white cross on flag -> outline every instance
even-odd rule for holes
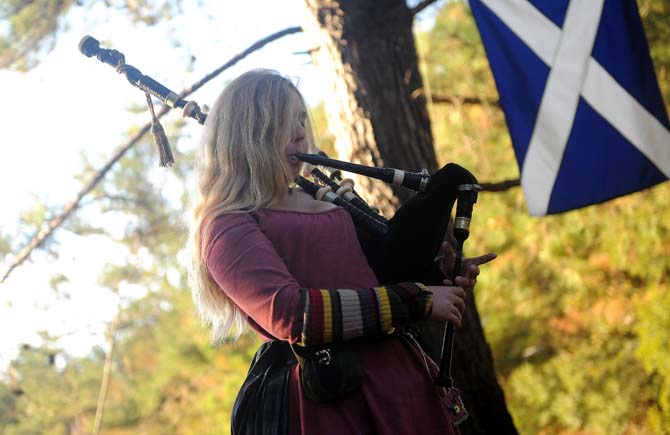
[[[538,216],[566,211],[601,202],[653,186],[670,177],[670,126],[661,96],[635,0],[470,0],[470,5],[486,50],[499,93],[521,174],[521,182],[530,214]]]

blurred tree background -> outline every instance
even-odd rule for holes
[[[480,194],[467,250],[473,254],[495,251],[500,256],[480,277],[476,292],[478,307],[510,411],[521,434],[670,434],[670,184],[665,184],[603,204],[554,216],[535,218],[528,216],[521,188]],[[141,288],[140,297],[121,297],[118,317],[107,326],[109,339],[85,357],[74,357],[56,345],[57,338],[44,333],[41,346],[23,346],[0,380],[0,431],[4,434],[216,434],[228,432],[231,407],[258,342],[249,335],[233,344],[213,349],[194,312],[187,285],[183,249],[187,232],[183,211],[187,208],[192,156],[178,143],[195,139],[182,134],[182,123],[166,125],[177,163],[170,171],[156,171],[156,156],[149,138],[144,139],[121,159],[65,228],[86,237],[103,237],[123,247],[124,255],[105,269],[98,282],[122,295],[127,289]],[[486,57],[467,5],[457,1],[444,1],[430,29],[416,28],[419,51],[439,163],[456,162],[472,170],[483,183],[519,177],[519,173]],[[26,69],[35,63],[65,25],[70,2],[14,1],[3,4],[2,16],[12,29],[0,42],[0,59],[5,68]],[[638,0],[666,106],[670,89],[670,8],[666,0]],[[111,2],[109,7],[126,8],[139,20],[150,23],[179,13],[179,2]],[[0,252],[15,252],[51,212],[39,202],[23,215],[23,234],[3,237]],[[333,146],[320,105],[312,109],[323,146]],[[80,179],[86,180],[96,169],[84,158]],[[55,292],[68,276],[56,276],[52,281]],[[45,17],[43,27],[29,25],[37,16]],[[58,245],[47,244],[42,248],[57,251]]]
[[[481,193],[473,220],[472,235],[466,250],[475,253],[494,251],[501,255],[480,277],[476,297],[486,335],[493,351],[498,376],[517,427],[522,434],[670,434],[670,221],[670,185],[665,184],[603,204],[559,215],[535,218],[524,212],[525,204],[520,187],[501,193]],[[479,181],[496,181],[518,177],[519,173],[501,109],[496,105],[497,94],[479,35],[467,8],[460,2],[450,2],[442,8],[431,31],[420,35],[419,46],[424,62],[424,78],[433,97],[431,116],[435,133],[437,153],[444,162],[455,161],[475,170]],[[670,79],[670,6],[664,1],[638,1],[662,92],[667,108]]]

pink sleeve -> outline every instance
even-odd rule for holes
[[[222,215],[214,221],[206,237],[205,255],[206,267],[216,283],[236,305],[262,328],[277,339],[295,342],[300,341],[303,324],[303,308],[301,304],[301,290],[298,283],[287,270],[286,266],[276,251],[274,246],[261,231],[256,222],[247,212]]]
[[[225,214],[215,220],[206,238],[205,255],[206,267],[216,283],[237,306],[267,333],[277,339],[305,345],[344,341],[364,336],[374,337],[411,322],[429,318],[432,310],[432,294],[423,285],[415,283],[405,283],[361,289],[330,289],[302,288],[289,271],[272,243],[260,229],[253,217],[246,213]]]

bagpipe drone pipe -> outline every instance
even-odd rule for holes
[[[415,195],[400,206],[392,217],[384,224],[385,219],[374,212],[366,213],[367,217],[362,219],[351,213],[355,223],[368,233],[359,238],[370,265],[381,283],[419,282],[441,286],[444,276],[436,261],[447,232],[454,204],[456,204],[453,227],[453,236],[456,242],[453,278],[460,274],[463,246],[468,237],[473,208],[481,188],[473,174],[466,169],[454,163],[449,163],[433,174],[405,172],[397,169],[372,167],[331,159],[324,155],[312,154],[297,154],[297,158],[307,163],[355,173],[377,179],[416,191]],[[440,371],[436,380],[437,385],[451,387],[453,383],[451,376],[451,362],[455,329],[454,324],[448,323],[445,332],[440,363]],[[297,181],[299,185],[317,198],[349,208],[351,203],[334,194],[335,186],[320,187],[303,178]],[[315,174],[316,168],[311,171],[316,178],[323,180],[324,176]]]
[[[418,192],[398,208],[393,217],[387,220],[365,204],[366,214],[371,219],[354,217],[354,222],[369,233],[362,236],[371,239],[364,244],[372,245],[368,259],[381,283],[391,283],[405,281],[413,281],[439,285],[444,278],[441,274],[436,274],[435,259],[444,240],[454,204],[458,204],[454,223],[454,237],[457,243],[456,251],[462,251],[462,244],[468,237],[473,206],[480,188],[475,177],[464,168],[454,163],[449,163],[432,175],[408,172],[395,169],[371,167],[332,159],[321,154],[296,154],[297,158],[309,164],[342,170],[377,179]],[[351,180],[343,180],[342,185],[311,186],[301,180],[297,183],[323,200],[333,202],[333,197],[341,197],[354,205],[363,201],[353,192]],[[311,174],[325,184],[327,176],[314,167]],[[338,189],[348,189],[350,199],[345,199]],[[321,190],[336,193],[330,198],[322,197]]]
[[[387,168],[372,167],[331,159],[322,154],[298,154],[296,158],[313,166],[311,175],[318,184],[301,176],[295,181],[299,186],[319,200],[331,202],[348,210],[359,231],[362,247],[373,270],[382,284],[405,282],[419,282],[430,285],[442,285],[444,277],[435,261],[446,236],[454,204],[456,209],[453,221],[456,257],[453,278],[459,275],[464,241],[468,238],[473,206],[481,189],[474,175],[464,168],[454,163],[449,163],[431,175],[424,171],[416,173]],[[154,96],[171,108],[182,108],[184,117],[190,117],[204,125],[207,116],[195,102],[187,100],[125,62],[125,57],[120,51],[101,48],[98,41],[89,35],[80,40],[79,49],[86,57],[95,57],[125,76],[131,84],[145,92],[152,115],[152,132],[161,154],[161,166],[171,165],[171,153],[162,129],[153,111],[150,96]],[[416,191],[415,195],[401,205],[390,220],[380,216],[357,195],[350,180],[340,180],[332,173],[330,177],[319,170],[317,166],[355,173]],[[448,388],[452,386],[451,371],[451,359],[455,326],[448,322],[445,332],[437,384]]]

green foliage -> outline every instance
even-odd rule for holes
[[[320,102],[317,106],[310,108],[310,119],[312,123],[312,128],[314,136],[315,144],[320,150],[325,152],[328,156],[335,156],[336,154],[334,146],[335,139],[332,133],[328,132],[328,126],[324,103]]]
[[[436,17],[434,26],[428,33],[418,35],[418,43],[424,69],[423,73],[424,79],[432,94],[443,94],[455,97],[474,96],[493,97],[497,95],[489,76],[488,62],[476,28],[473,24],[468,11],[463,7],[461,2],[447,2]]]
[[[126,255],[108,264],[98,280],[101,285],[115,291],[119,298],[121,311],[109,327],[114,340],[111,356],[110,374],[102,421],[103,433],[112,434],[162,433],[215,434],[225,432],[230,425],[230,409],[259,341],[246,335],[234,345],[214,349],[209,343],[208,334],[195,314],[183,265],[178,260],[186,238],[183,212],[187,206],[188,195],[171,190],[165,195],[165,187],[184,186],[186,178],[190,177],[192,156],[179,151],[179,124],[166,125],[177,163],[173,169],[158,169],[153,144],[147,141],[141,142],[118,163],[103,183],[93,191],[94,200],[89,202],[69,229],[85,235],[103,236],[123,247]],[[68,434],[74,428],[87,433],[93,428],[105,359],[110,348],[96,348],[85,358],[73,358],[53,346],[54,338],[45,336],[43,344],[37,348],[26,347],[12,364],[13,382],[0,383],[0,423],[5,434]],[[39,222],[46,209],[41,205],[37,212],[25,213],[25,224]],[[55,290],[68,280],[67,275],[59,274],[50,281]],[[90,173],[92,166],[84,162],[84,173]]]
[[[0,429],[11,425],[15,425],[18,421],[18,417],[16,414],[16,396],[23,394],[16,390],[14,390],[8,385],[0,382]]]
[[[36,197],[32,207],[21,212],[19,222],[20,232],[10,240],[7,239],[8,246],[14,251],[16,246],[24,246],[45,228],[48,224],[50,219],[54,216],[56,212],[53,206],[48,205],[44,200]],[[47,239],[41,245],[43,249],[56,258],[58,254],[57,250],[58,244],[57,240],[51,240]]]
[[[11,236],[7,235],[0,231],[0,256],[4,256],[11,252]]]
[[[0,6],[0,15],[6,25],[6,34],[0,36],[0,68],[7,68],[11,66],[20,71],[25,71],[35,66],[38,60],[39,55],[52,49],[55,42],[55,36],[62,26],[62,16],[68,12],[74,1],[70,0],[62,1],[40,0],[11,0],[3,2]]]
[[[104,422],[104,427],[113,428],[115,433],[203,433],[218,433],[229,426],[229,412],[222,411],[232,407],[232,403],[248,366],[255,343],[248,340],[239,342],[237,348],[215,349],[208,344],[206,332],[202,330],[193,313],[190,297],[185,291],[169,289],[134,302],[123,313],[124,328],[117,333],[119,350],[115,355],[115,370],[111,384],[108,409]]]
[[[670,427],[670,311],[670,292],[666,287],[658,287],[651,290],[645,295],[646,299],[637,304],[637,316],[639,320],[634,327],[639,338],[639,344],[636,350],[636,355],[642,363],[649,380],[659,392],[658,401],[651,406],[647,413],[649,427],[656,433],[664,433]]]
[[[86,383],[95,382],[91,372],[81,372],[68,367],[64,369],[58,367],[58,357],[64,357],[64,353],[53,344],[53,338],[45,335],[43,345],[38,348],[24,346],[19,355],[12,363],[10,373],[15,373],[18,377],[4,395],[3,403],[13,402],[11,407],[3,409],[3,414],[0,419],[4,424],[4,433],[8,435],[49,434],[70,434],[69,425],[77,410],[95,403],[95,396],[89,393],[95,391]]]
[[[670,372],[669,344],[670,230],[669,210],[670,186],[664,183],[653,188],[609,202],[554,216],[534,218],[527,215],[522,190],[517,188],[501,193],[481,193],[473,218],[472,235],[465,248],[471,253],[498,252],[499,258],[481,273],[476,294],[478,307],[510,411],[521,434],[629,434],[670,434],[668,413]],[[483,183],[519,177],[519,173],[501,110],[488,102],[498,98],[473,21],[462,2],[448,2],[437,16],[434,30],[418,36],[420,54],[425,60],[424,72],[432,94],[480,98],[484,104],[435,104],[430,108],[438,155],[442,162],[453,161],[470,168]],[[669,67],[667,46],[667,2],[641,1],[641,11],[658,77],[667,77]],[[660,84],[667,99],[667,79]]]
[[[66,17],[73,7],[89,9],[99,2],[91,0],[6,0],[0,3],[0,19],[5,26],[0,27],[4,32],[0,31],[0,69],[8,68],[24,72],[33,68],[40,62],[42,56],[52,50],[60,33],[66,26]],[[153,25],[161,21],[170,19],[181,10],[181,0],[105,0],[105,6],[110,9],[124,11],[134,22],[149,25]]]
[[[668,24],[668,18],[670,15],[670,5],[667,1],[659,0],[638,0],[638,5],[643,21],[645,31],[650,47],[650,52],[656,67],[657,76],[661,89],[663,95],[667,98],[670,92],[670,51],[666,48],[670,39],[670,27]]]
[[[495,251],[500,258],[483,269],[476,292],[477,303],[507,402],[522,434],[670,434],[670,291],[670,255],[669,184],[665,184],[613,201],[556,216],[535,219],[527,215],[522,190],[480,194],[466,250],[472,254]],[[68,230],[83,236],[104,237],[122,246],[124,254],[106,266],[98,283],[118,293],[120,313],[110,327],[114,342],[102,427],[108,435],[181,433],[202,435],[226,433],[230,425],[230,409],[259,340],[247,335],[234,344],[213,348],[193,309],[181,255],[187,234],[182,215],[188,204],[186,182],[190,177],[191,154],[180,151],[179,125],[166,125],[177,164],[173,169],[157,169],[154,147],[147,138],[123,158],[68,225]],[[474,23],[462,2],[445,2],[431,31],[417,36],[423,71],[432,95],[458,96],[454,105],[432,104],[430,110],[440,163],[454,161],[472,170],[482,182],[519,177],[502,111],[493,103],[498,97]],[[44,335],[42,346],[23,348],[0,383],[0,431],[7,435],[90,433],[94,422],[104,363],[110,351],[107,346],[96,348],[86,357],[72,357],[55,345],[55,337]],[[660,0],[640,0],[641,11],[664,96],[668,96],[668,5]],[[32,235],[54,211],[38,200],[34,208],[23,214],[18,237],[0,236],[0,254]],[[142,22],[174,12],[178,2],[107,2],[113,7],[133,9]],[[7,16],[34,19],[33,7],[46,2],[5,2],[0,11]],[[319,145],[327,151],[332,139],[327,135],[322,106],[312,109]],[[78,179],[87,180],[96,167],[85,160]],[[68,282],[69,276],[56,275],[51,282],[56,292]],[[478,97],[483,104],[465,104],[465,97]],[[46,34],[57,34],[58,20]],[[51,2],[64,8],[72,2]],[[16,30],[16,41],[25,36]]]

